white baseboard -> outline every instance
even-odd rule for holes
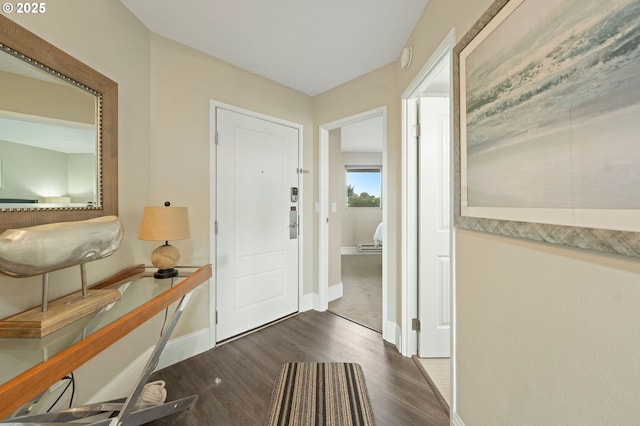
[[[349,255],[358,254],[358,248],[356,247],[341,247],[341,255]]]
[[[300,308],[299,309],[300,312],[304,312],[310,310],[319,310],[319,295],[316,293],[307,293],[303,295]]]
[[[454,426],[465,426],[462,420],[458,415],[457,412],[453,412],[451,415],[451,425]]]
[[[151,355],[154,348],[150,347],[141,354],[108,383],[107,383],[95,394],[88,398],[85,403],[94,403],[111,400],[111,399],[125,397],[133,388],[140,377]],[[192,333],[170,340],[163,351],[159,360],[156,370],[161,369],[203,352],[209,349],[209,329],[203,329]]]
[[[395,322],[389,321],[385,321],[383,324],[383,340],[395,345],[399,353],[401,353],[401,342],[402,334],[401,329]]]
[[[115,376],[112,380],[104,385],[98,392],[91,396],[81,404],[90,404],[108,401],[113,399],[126,397],[133,388],[140,377],[145,366],[154,348],[150,347],[136,358],[134,361],[122,369],[119,374]]]
[[[369,244],[360,244],[363,246],[371,247],[371,249],[363,249],[359,247],[341,247],[341,255],[356,255],[371,254],[376,255],[374,254],[380,255],[382,252],[382,246],[377,248],[373,249],[374,245],[373,244],[367,245]]]
[[[340,282],[329,287],[328,290],[328,301],[330,302],[337,299],[341,298],[343,295],[343,284],[344,283]]]
[[[209,328],[202,329],[174,339],[171,339],[163,351],[159,360],[156,370],[164,368],[191,357],[206,351],[210,349],[209,334]]]
[[[395,322],[389,321],[385,321],[383,324],[383,332],[382,336],[383,340],[395,345],[399,353],[401,353],[402,330]],[[300,312],[304,312],[312,309],[320,311],[319,306],[319,295],[316,293],[308,293],[303,295],[302,305],[300,308]],[[342,295],[343,287],[342,283],[329,287],[329,300],[333,300],[334,291],[340,291],[340,295]],[[336,287],[335,290],[331,288]]]

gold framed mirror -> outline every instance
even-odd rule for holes
[[[0,232],[10,228],[17,228],[55,222],[83,220],[101,216],[118,214],[118,145],[117,84],[113,81],[9,19],[0,14],[0,83],[13,88],[13,99],[7,95],[10,90],[4,90],[4,102],[0,104],[0,145],[5,148],[0,151]],[[54,148],[63,139],[67,148]],[[71,176],[83,175],[83,180],[72,181]],[[18,170],[24,175],[16,176],[8,173]],[[57,163],[65,165],[68,169],[58,169]],[[42,182],[35,182],[38,175],[43,175]],[[41,94],[49,93],[49,98],[41,98]],[[29,140],[28,146],[20,143],[24,140]],[[35,145],[40,138],[41,146]],[[67,177],[57,179],[60,174]]]

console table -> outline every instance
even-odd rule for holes
[[[0,423],[21,424],[60,424],[92,416],[100,411],[113,413],[112,418],[96,421],[88,420],[79,424],[104,425],[139,425],[188,408],[194,403],[197,396],[153,406],[139,406],[136,402],[149,377],[157,365],[159,356],[164,348],[188,301],[192,291],[212,276],[211,264],[201,267],[186,277],[158,280],[144,276],[144,267],[138,264],[96,284],[91,288],[117,288],[122,294],[120,300],[43,338],[0,338],[0,359],[12,359],[16,362],[3,362],[0,371],[0,419],[14,414],[17,410],[89,360],[175,302],[179,302],[173,316],[167,319],[162,336],[157,343],[136,387],[127,398],[51,413],[6,419]]]

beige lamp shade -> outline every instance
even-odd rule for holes
[[[153,265],[158,268],[158,272],[154,273],[154,277],[159,279],[169,278],[177,276],[179,272],[175,268],[180,258],[180,254],[177,248],[168,244],[168,241],[185,239],[189,238],[189,228],[188,211],[186,207],[173,207],[167,202],[164,207],[156,206],[146,206],[144,210],[138,237],[141,240],[160,241],[165,241],[165,244],[158,247],[152,252],[151,259]]]
[[[146,206],[144,210],[138,237],[141,240],[158,241],[169,241],[187,239],[189,238],[189,226],[188,211],[187,207],[157,206]]]

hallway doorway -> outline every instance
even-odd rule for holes
[[[403,331],[403,354],[432,359],[439,368],[438,372],[430,371],[429,362],[425,367],[428,375],[438,375],[452,410],[455,410],[455,281],[452,207],[453,197],[452,174],[451,125],[450,114],[452,110],[453,89],[452,80],[452,51],[455,44],[455,33],[452,29],[403,94],[403,243],[404,248],[402,285]]]
[[[378,331],[382,332],[382,237],[375,235],[382,223],[382,194],[383,116],[375,116],[344,125],[329,132],[329,196],[330,200],[329,245],[329,310],[345,318]]]
[[[386,281],[384,275],[385,264],[384,239],[384,191],[386,180],[384,172],[386,136],[386,108],[383,107],[320,126],[320,222],[319,291],[320,309],[327,309],[339,315],[379,332],[384,332]]]

